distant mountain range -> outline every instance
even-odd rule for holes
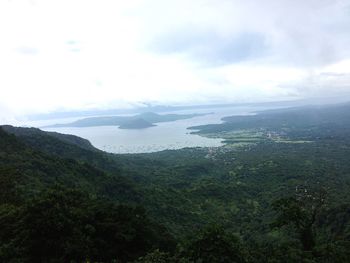
[[[212,109],[212,108],[238,107],[245,106],[266,106],[264,105],[273,106],[299,106],[308,104],[311,102],[301,101],[275,101],[273,102],[245,103],[218,103],[212,104],[190,105],[175,106],[167,105],[156,105],[145,103],[138,107],[130,108],[101,109],[88,110],[66,111],[58,111],[49,113],[33,114],[26,117],[30,120],[42,120],[59,119],[77,117],[106,116],[118,115],[125,114],[137,114],[150,112],[161,113],[178,111],[183,110]]]
[[[131,116],[115,116],[93,117],[80,119],[76,121],[70,123],[62,124],[56,124],[44,127],[46,128],[69,127],[84,127],[107,126],[118,126],[122,129],[141,129],[156,126],[155,123],[170,122],[178,120],[187,119],[199,116],[206,115],[210,113],[200,114],[165,114],[163,115],[150,112],[140,114]]]

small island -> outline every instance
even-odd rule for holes
[[[143,119],[139,118],[138,119],[134,119],[127,122],[126,122],[118,127],[121,129],[142,129],[152,127],[157,125],[155,125]]]

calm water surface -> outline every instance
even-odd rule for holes
[[[172,122],[159,123],[157,126],[144,129],[131,130],[123,129],[112,126],[86,127],[81,127],[45,128],[46,131],[55,131],[60,133],[76,135],[89,140],[95,147],[108,152],[117,153],[137,153],[154,152],[169,149],[179,149],[187,147],[217,147],[223,145],[221,139],[215,139],[207,138],[197,135],[190,134],[191,131],[186,128],[198,125],[221,123],[221,118],[234,115],[249,115],[256,111],[272,109],[268,107],[233,107],[231,108],[214,108],[176,111],[171,113],[183,114],[196,113],[211,113],[207,115],[184,120],[180,120]],[[52,120],[49,122],[32,124],[32,126],[48,125],[49,124],[70,122],[76,119]]]

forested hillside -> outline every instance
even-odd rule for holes
[[[195,127],[200,135],[225,138],[227,142],[226,146],[215,148],[192,148],[148,154],[118,155],[106,153],[98,150],[85,140],[72,136],[49,133],[34,129],[3,126],[0,133],[0,262],[127,262],[240,262],[348,262],[350,245],[350,137],[349,104],[337,106],[288,109],[260,113],[254,116],[225,118],[224,124]]]

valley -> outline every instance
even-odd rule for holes
[[[317,237],[314,249],[318,251],[313,257],[317,260],[325,260],[335,253],[341,258],[348,254],[338,251],[346,248],[350,232],[347,223],[339,225],[338,220],[349,223],[350,217],[349,211],[350,167],[350,141],[348,135],[350,131],[349,104],[344,105],[317,107],[304,114],[304,109],[287,109],[270,112],[263,112],[253,116],[226,117],[224,123],[194,127],[202,136],[223,138],[226,145],[218,147],[188,148],[136,154],[113,154],[92,148],[86,141],[74,136],[45,132],[38,129],[16,128],[4,125],[1,129],[1,153],[2,203],[17,206],[16,198],[29,200],[41,192],[58,184],[64,188],[73,188],[93,196],[98,196],[114,203],[132,206],[141,205],[150,219],[160,225],[164,226],[169,236],[184,246],[192,233],[201,233],[209,225],[217,225],[227,233],[235,235],[246,248],[251,262],[266,262],[281,257],[280,250],[299,260],[307,255],[300,246],[298,235],[290,228],[282,228],[270,227],[277,215],[274,204],[279,200],[286,200],[296,195],[299,188],[305,188],[316,194],[324,188],[327,193],[327,205],[323,205],[313,226]],[[332,243],[337,252],[321,250],[327,240]],[[265,253],[272,245],[274,253]],[[260,119],[264,119],[265,126],[260,124]],[[6,216],[4,209],[1,216]]]

